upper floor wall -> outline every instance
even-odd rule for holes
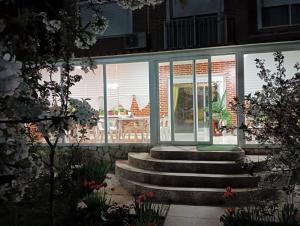
[[[186,49],[213,46],[284,41],[295,40],[299,40],[300,36],[300,30],[299,19],[296,15],[300,14],[300,0],[278,0],[274,1],[266,0],[195,0],[165,0],[165,2],[154,7],[146,7],[132,12],[127,10],[111,7],[104,8],[103,12],[108,18],[111,17],[110,27],[104,35],[100,37],[92,52],[93,55],[111,55],[141,52],[160,51],[174,49]],[[84,54],[82,51],[80,55]]]

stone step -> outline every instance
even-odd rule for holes
[[[211,187],[216,188],[225,188],[229,186],[233,188],[252,188],[257,186],[259,179],[258,177],[254,177],[247,174],[214,174],[186,173],[153,171],[141,169],[128,165],[128,161],[116,161],[116,170],[115,172],[118,177],[138,182],[156,185],[163,186],[186,187],[190,187],[207,188]]]
[[[161,186],[144,183],[140,182],[136,182],[131,180],[125,179],[121,177],[119,180],[122,186],[133,195],[138,195],[147,192],[154,192],[154,199],[159,202],[166,203],[182,204],[191,205],[227,205],[237,204],[242,205],[241,200],[249,204],[254,196],[258,196],[261,191],[256,188],[249,188],[233,189],[236,198],[230,199],[229,200],[225,199],[223,195],[225,190],[220,188],[201,188],[179,187],[175,187]]]
[[[236,161],[245,156],[244,151],[238,150],[240,151],[199,151],[196,146],[156,146],[158,147],[154,147],[150,150],[150,154],[152,158],[167,160],[192,160],[213,161]]]
[[[212,173],[221,174],[235,174],[246,173],[235,161],[209,161],[187,160],[169,160],[155,159],[151,157],[148,153],[128,153],[128,159],[129,165],[140,169],[156,171],[167,172],[172,172],[197,173],[214,174]]]

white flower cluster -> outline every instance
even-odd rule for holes
[[[75,44],[77,48],[82,49],[89,49],[90,47],[96,43],[97,39],[96,40],[96,35],[94,34],[82,33],[80,36],[75,39]]]
[[[49,20],[46,13],[45,12],[42,12],[38,14],[42,17],[42,21],[45,26],[46,30],[51,33],[55,33],[59,31],[61,28],[61,21],[59,20]]]
[[[163,2],[163,0],[117,0],[117,2],[121,7],[125,9],[129,9],[134,10],[142,8],[144,5],[148,5],[148,6],[152,5],[153,6],[157,4],[159,4]]]
[[[95,14],[92,17],[90,24],[90,29],[93,33],[97,34],[101,34],[102,35],[106,30],[109,25],[109,20],[103,16],[100,17]]]
[[[22,124],[17,125],[13,124],[7,125],[9,124],[0,123],[0,145],[1,149],[0,156],[1,160],[6,164],[2,164],[0,168],[0,177],[7,178],[6,182],[0,186],[0,199],[4,200],[17,201],[17,202],[21,200],[25,192],[26,187],[28,182],[31,178],[35,178],[39,176],[40,170],[42,165],[41,161],[35,160],[33,155],[29,154],[28,147],[26,144],[26,137],[22,131],[24,129]],[[4,115],[0,113],[1,119]]]

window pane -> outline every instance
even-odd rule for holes
[[[90,98],[86,101],[88,101],[92,108],[99,111],[100,119],[96,127],[90,128],[85,128],[87,132],[86,136],[87,136],[88,140],[83,141],[86,143],[104,143],[104,138],[105,134],[104,129],[104,121],[103,117],[104,105],[103,82],[103,65],[97,65],[97,69],[94,69],[94,71],[89,71],[88,73],[84,73],[79,66],[75,66],[75,70],[71,73],[83,76],[82,77],[81,81],[77,83],[72,87],[70,88],[71,94],[71,98],[80,99]],[[73,129],[69,133],[66,137],[66,142],[70,142],[72,143],[79,139],[81,126],[76,124]]]
[[[170,99],[169,95],[170,89],[170,66],[169,62],[165,63],[159,63],[159,97],[160,117],[160,140],[163,141],[171,141],[171,125],[170,104]]]
[[[197,141],[200,142],[209,142],[210,140],[210,128],[209,124],[210,120],[209,103],[209,95],[208,88],[209,90],[208,81],[208,60],[206,59],[202,59],[200,60],[196,60],[195,62],[196,84],[196,101],[198,114],[197,129]]]
[[[107,103],[108,125],[108,143],[146,143],[150,142],[150,112],[149,89],[149,69],[148,62],[140,62],[136,63],[110,64],[106,66],[107,82]]]
[[[262,0],[262,6],[265,7],[270,7],[274,6],[285,5],[289,4],[290,0],[274,0],[276,1],[272,0]]]
[[[100,14],[102,15],[109,20],[109,25],[107,29],[101,37],[109,36],[118,35],[128,34],[132,32],[132,11],[128,9],[124,9],[121,7],[116,3],[112,2],[113,3],[108,3],[102,4],[101,9],[102,13]],[[85,4],[81,4],[81,21],[84,27],[91,19],[93,14],[94,14],[93,10],[90,8],[88,3],[83,3]]]
[[[277,26],[282,25],[288,25],[289,23],[289,9],[288,5],[282,5],[284,6],[280,6],[268,7],[262,8],[262,23],[263,27]]]
[[[236,96],[236,62],[235,55],[222,55],[218,56],[212,56],[211,61],[212,59],[212,112],[213,120],[212,124],[213,130],[213,144],[237,144],[237,134],[236,129],[237,123],[237,117],[236,112],[232,111],[231,108],[230,102],[232,102]],[[227,127],[226,131],[223,127]],[[223,106],[221,108],[217,106]]]
[[[172,88],[173,93],[174,125],[174,137],[175,141],[195,141],[194,126],[194,96],[193,73],[193,61],[174,61],[173,64],[173,90]]]
[[[293,5],[292,6],[292,24],[300,24],[300,4],[295,4]]]
[[[269,52],[270,53],[265,53],[245,54],[244,57],[244,85],[245,95],[252,94],[253,94],[257,91],[263,90],[262,89],[262,87],[265,83],[259,78],[257,73],[260,71],[256,68],[255,60],[256,58],[265,60],[265,67],[271,71],[271,73],[276,72],[276,68],[274,60],[273,53]],[[286,78],[290,78],[294,75],[296,71],[294,67],[295,64],[300,61],[300,51],[286,51],[288,52],[283,52],[284,57],[284,66],[286,69]],[[257,143],[254,141],[247,141],[246,143],[250,144],[253,143]],[[247,124],[247,119],[246,122]]]
[[[200,0],[191,0],[185,1],[174,0],[170,1],[172,8],[172,16],[175,17],[184,17],[197,15],[212,14],[220,12],[222,10],[222,6],[223,0],[201,0],[201,5],[199,1]]]

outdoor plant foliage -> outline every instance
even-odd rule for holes
[[[299,183],[300,175],[300,85],[300,66],[298,62],[295,66],[295,74],[288,79],[284,65],[284,57],[282,53],[276,51],[274,58],[276,68],[275,72],[270,71],[265,65],[264,59],[256,59],[256,66],[259,71],[257,76],[265,82],[261,89],[253,94],[246,95],[243,101],[236,100],[233,104],[233,108],[245,116],[247,122],[240,127],[245,133],[247,139],[256,141],[263,146],[272,145],[279,147],[278,149],[272,149],[268,158],[266,165],[274,179],[276,173],[282,180],[278,185],[289,190],[288,186]]]
[[[230,207],[226,209],[224,214],[220,218],[220,222],[225,226],[241,226],[239,225],[248,226],[300,226],[300,218],[299,211],[294,204],[292,199],[288,199],[287,202],[281,203],[273,197],[259,197],[256,195],[251,197],[251,194],[249,194],[249,199],[245,207]],[[235,200],[239,204],[245,204],[245,197],[243,198],[236,194],[232,188],[228,187],[224,193],[224,199],[231,199]]]
[[[73,73],[76,53],[79,49],[89,50],[97,41],[96,37],[100,34],[104,33],[109,24],[108,20],[103,16],[101,10],[105,1],[96,1],[92,0],[87,3],[93,14],[87,24],[82,24],[80,18],[81,8],[78,0],[58,1],[28,1],[0,0],[0,202],[1,206],[10,201],[21,201],[28,186],[38,180],[39,176],[48,177],[48,182],[38,185],[48,187],[48,200],[44,204],[49,206],[49,225],[55,225],[55,199],[58,176],[55,163],[57,145],[64,135],[75,125],[80,125],[83,135],[79,141],[83,139],[86,129],[97,124],[99,113],[88,104],[87,100],[78,100],[72,99],[70,89],[80,81],[82,77]],[[33,127],[37,128],[40,135],[48,145],[47,153],[42,155],[37,152],[30,152],[29,145],[36,145],[36,140],[31,136]],[[146,5],[154,5],[161,2],[161,0],[118,0],[116,1],[122,8],[136,9]],[[81,65],[82,71],[87,72],[96,68],[90,58],[82,59]]]
[[[294,204],[294,196],[297,195],[297,190],[300,180],[300,71],[300,67],[299,63],[295,63],[295,75],[288,76],[284,64],[284,55],[280,52],[273,53],[276,70],[274,73],[265,66],[265,60],[261,59],[256,59],[255,61],[258,72],[258,77],[265,82],[261,89],[253,94],[246,95],[243,101],[236,99],[233,104],[233,109],[244,115],[246,123],[239,128],[243,130],[248,141],[254,140],[264,147],[268,148],[272,144],[274,148],[270,149],[266,162],[263,167],[262,182],[263,188],[273,188],[286,192],[287,201],[280,205],[273,204],[266,208],[267,204],[260,206],[258,201],[252,206],[244,208],[229,209],[220,219],[225,226],[234,225],[299,225],[300,221],[299,216],[299,211]],[[250,169],[253,174],[253,164],[248,163],[243,166]]]

